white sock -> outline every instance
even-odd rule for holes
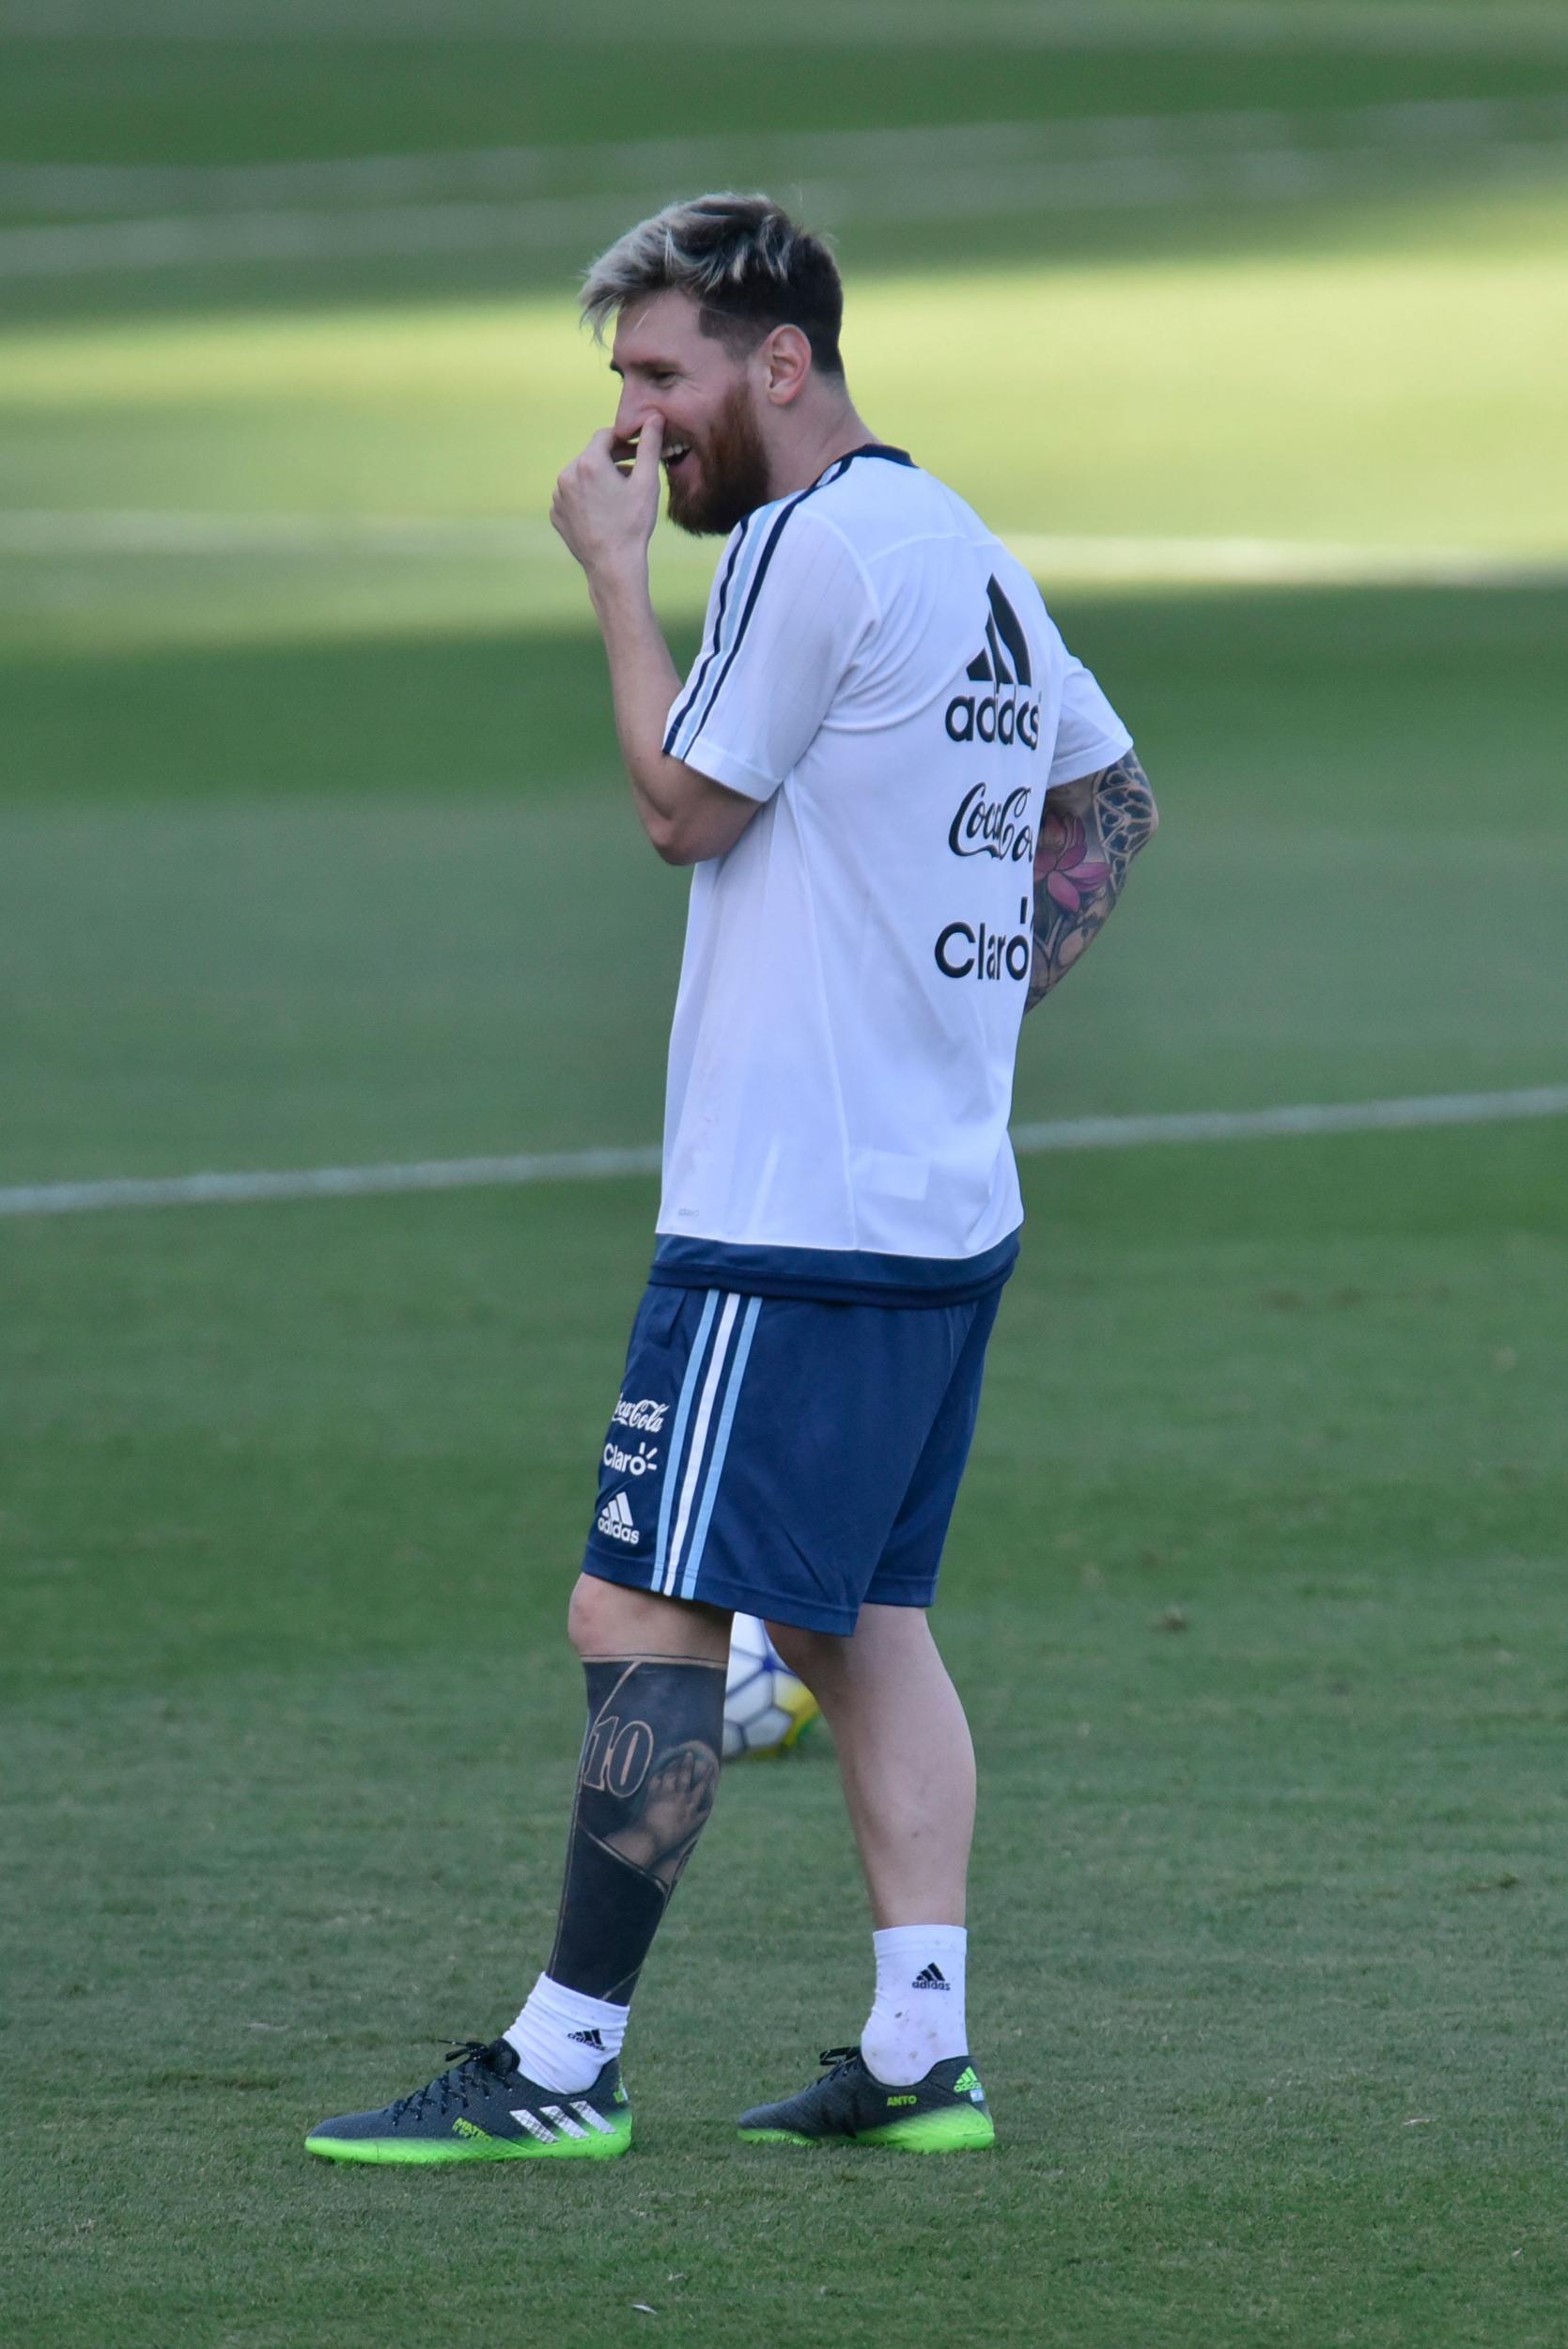
[[[965,2013],[966,1929],[951,1925],[912,1925],[877,1930],[873,1936],[877,1970],[876,1998],[861,2041],[862,2058],[874,2077],[887,2085],[908,2086],[924,2078],[937,2061],[968,2052]]]
[[[522,2074],[539,2085],[565,2093],[579,2093],[592,2086],[606,2061],[621,2053],[629,2009],[577,1993],[541,1972],[518,2018],[503,2036],[517,2052]]]

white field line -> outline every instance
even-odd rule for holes
[[[1186,154],[1104,155],[1079,160],[988,161],[977,141],[968,163],[877,170],[767,175],[799,210],[824,226],[885,226],[1187,205],[1295,202],[1342,190],[1372,190],[1437,170],[1447,179],[1459,167],[1507,177],[1560,174],[1568,168],[1568,138],[1545,132],[1421,149],[1384,142],[1320,148],[1281,146]],[[594,194],[536,198],[520,203],[450,202],[336,211],[279,209],[0,229],[0,278],[47,278],[210,265],[527,250],[584,253],[618,233],[632,213],[691,189],[690,174],[634,196]]]
[[[1409,585],[1498,588],[1568,584],[1568,553],[1409,546],[1398,547],[1240,537],[1184,537],[1057,535],[1000,532],[1009,549],[1043,582],[1117,584]]]
[[[660,1149],[653,1145],[395,1164],[45,1184],[0,1189],[0,1217],[22,1218],[119,1208],[241,1204],[589,1181],[654,1174],[660,1169]],[[1483,1124],[1568,1115],[1568,1084],[1514,1091],[1397,1098],[1337,1104],[1300,1104],[1258,1110],[1090,1118],[1025,1125],[1014,1129],[1013,1145],[1018,1155],[1280,1137],[1304,1137]]]
[[[365,559],[527,561],[544,554],[566,558],[554,531],[540,518],[397,515],[253,514],[162,510],[23,509],[0,515],[0,558]],[[1407,584],[1498,587],[1568,584],[1568,552],[1379,545],[1250,537],[1166,537],[1053,534],[1002,529],[1000,537],[1047,583]],[[709,566],[700,550],[671,549],[675,559]]]
[[[237,513],[162,509],[20,509],[0,514],[0,556],[488,556],[514,560],[562,546],[551,524],[541,518],[307,513]]]
[[[876,175],[968,166],[1277,149],[1295,151],[1332,143],[1436,148],[1447,156],[1470,145],[1568,134],[1568,94],[1406,101],[1320,110],[1234,109],[1180,114],[961,123],[837,132],[777,132],[565,146],[529,145],[230,165],[0,164],[0,209],[16,211],[126,213],[286,207],[302,203],[373,205],[429,198],[557,195],[569,179],[595,193],[730,177]]]
[[[1557,6],[1452,0],[1389,7],[1349,0],[1192,0],[1178,9],[1163,0],[965,0],[961,8],[949,0],[794,0],[774,17],[780,41],[911,46],[1115,50],[1132,46],[1233,51],[1372,52],[1396,54],[1560,53],[1568,45],[1568,29]],[[128,8],[119,0],[10,0],[0,19],[0,39],[90,40],[127,44],[176,40],[256,46],[332,40],[480,42],[498,45],[582,33],[582,10],[569,0],[535,0],[525,8],[424,0],[274,0],[240,7],[227,0]],[[683,40],[763,50],[769,22],[723,0],[702,6],[684,0],[675,25],[656,27]]]

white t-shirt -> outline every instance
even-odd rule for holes
[[[695,867],[670,1053],[656,1281],[910,1303],[979,1294],[1011,1265],[1023,1211],[1007,1128],[1017,1044],[1032,962],[1032,864],[1046,789],[1117,760],[1131,739],[1088,672],[1067,653],[1031,577],[963,502],[898,450],[873,445],[833,462],[808,490],[753,511],[730,537],[715,579],[701,653],[670,715],[665,751],[761,805],[733,848]]]

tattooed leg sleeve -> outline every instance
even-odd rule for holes
[[[618,2004],[628,2003],[673,1890],[713,1806],[719,1778],[726,1672],[725,1664],[660,1657],[585,1660],[589,1719],[579,1771],[558,1930],[547,1970],[551,1979],[583,1994]]]

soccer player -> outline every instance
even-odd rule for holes
[[[874,1920],[875,1996],[859,2041],[801,2092],[741,2116],[742,2138],[800,2144],[831,2138],[929,2151],[989,2145],[994,2131],[965,2030],[966,1881],[976,1792],[970,1734],[927,1623],[946,1530],[975,1423],[986,1342],[1017,1249],[1022,1203],[1006,1130],[1018,1026],[1103,926],[1157,818],[1129,736],[1088,672],[1067,653],[1026,570],[955,493],[866,428],[852,403],[840,357],[841,281],[828,250],[765,197],[718,194],[674,206],[628,232],[590,271],[582,302],[597,333],[613,324],[618,413],[558,479],[551,519],[582,568],[608,654],[616,725],[637,814],[661,859],[695,869],[670,1052],[662,1192],[650,1283],[637,1314],[567,1628],[586,1671],[587,1712],[555,1946],[515,2022],[497,2041],[457,2048],[435,2081],[380,2110],[323,2122],[306,2141],[318,2155],[365,2162],[617,2155],[631,2140],[619,2061],[632,1995],[663,1911],[715,1802],[731,1613],[757,1613],[831,1721]],[[651,608],[647,559],[663,475],[673,522],[723,538],[700,656],[683,682]]]

